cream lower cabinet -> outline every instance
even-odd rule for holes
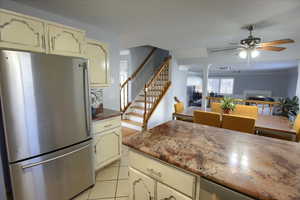
[[[132,200],[154,200],[155,188],[155,181],[151,178],[131,168],[129,170],[130,177],[129,179],[130,187],[129,185],[130,190],[130,194],[129,199]]]
[[[64,55],[77,57],[81,57],[85,56],[84,54],[85,36],[85,32],[83,31],[71,28],[57,24],[48,24],[47,27],[49,46],[49,53],[51,54]]]
[[[130,167],[129,172],[130,194],[129,199],[132,200],[164,200],[190,200],[192,199],[188,197],[163,184],[148,176]]]
[[[45,23],[42,21],[32,17],[27,16],[13,12],[0,9],[0,48],[10,49],[25,50],[37,52],[46,52],[45,29]]]
[[[110,86],[110,74],[109,65],[108,50],[107,45],[98,41],[89,39],[86,43],[85,53],[89,61],[90,81],[90,85],[93,87],[105,87]]]
[[[130,194],[130,200],[134,200],[134,197],[138,195],[145,195],[148,193],[144,192],[141,194],[136,191],[133,186],[135,185],[139,177],[142,181],[140,181],[141,187],[152,188],[154,182],[154,194],[156,195],[150,197],[156,200],[196,200],[196,194],[195,190],[197,181],[196,182],[196,177],[190,174],[155,160],[147,157],[139,153],[130,150],[129,155],[129,160],[130,172],[129,174],[131,187]],[[150,199],[149,195],[144,199]],[[147,191],[153,191],[148,189]],[[144,198],[137,198],[142,199]]]
[[[120,128],[116,128],[102,133],[100,134],[95,135],[94,143],[95,159],[95,169],[97,170],[101,168],[108,163],[109,163],[119,158],[121,154],[121,132]]]
[[[129,156],[129,164],[130,168],[129,172],[130,188],[130,200],[255,200],[247,196],[224,187],[199,176],[194,175],[156,159],[153,159],[146,155],[130,149]]]
[[[160,183],[157,183],[157,200],[191,200],[191,199],[169,187],[166,186]]]
[[[111,163],[121,158],[121,153],[122,138],[121,129],[121,120],[120,116],[116,117],[115,117],[103,120],[93,122],[94,147],[95,163],[95,170],[98,170]]]

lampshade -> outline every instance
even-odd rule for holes
[[[259,56],[260,52],[257,50],[255,49],[251,51],[251,58],[257,58],[255,57]]]
[[[243,59],[246,59],[248,55],[247,51],[245,50],[243,50],[239,52],[239,57]]]

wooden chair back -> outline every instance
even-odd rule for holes
[[[298,143],[300,140],[300,114],[298,114],[294,122],[294,124],[293,128],[296,132],[296,139]]]
[[[222,113],[221,104],[222,103],[212,102],[211,105],[211,111],[214,112],[218,113]]]
[[[184,104],[181,102],[174,104],[175,113],[182,113],[184,110]]]
[[[197,111],[194,111],[193,119],[194,123],[197,123],[210,126],[219,127],[221,126],[221,114],[219,113],[196,110]]]
[[[236,115],[244,116],[257,119],[258,115],[258,107],[256,106],[242,105],[238,104],[237,106],[236,104],[235,110],[229,114]]]
[[[254,134],[255,124],[255,118],[245,117],[244,116],[230,115],[224,114],[222,117],[222,123],[221,127],[227,129],[243,132],[250,133]]]

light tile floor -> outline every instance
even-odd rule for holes
[[[128,176],[128,148],[123,145],[122,148],[122,156],[121,160],[113,163],[97,172],[96,177],[96,182],[94,187],[86,191],[79,196],[73,200],[128,200],[129,191]]]

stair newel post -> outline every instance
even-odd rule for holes
[[[147,84],[145,84],[144,91],[144,109],[143,124],[143,130],[147,130]]]

